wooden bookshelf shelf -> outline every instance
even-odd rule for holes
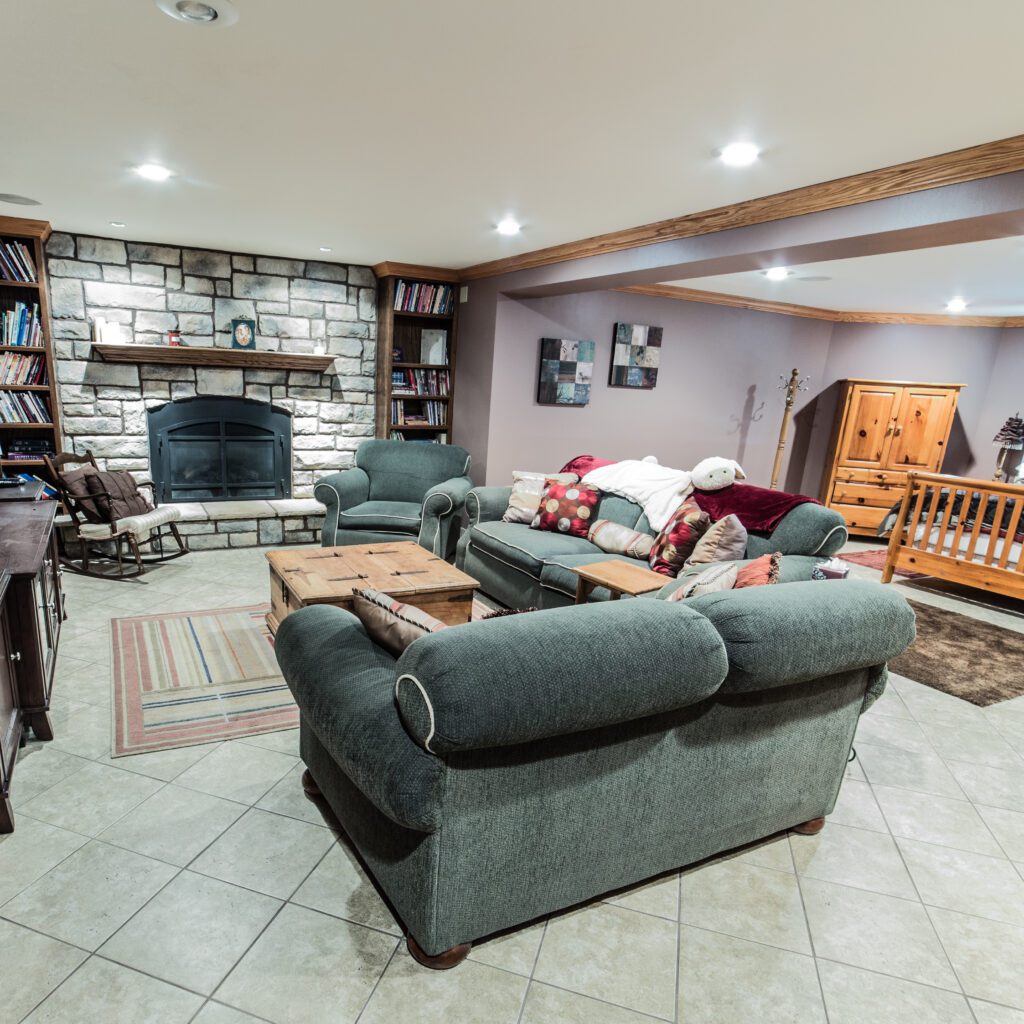
[[[382,265],[378,270],[378,355],[375,428],[377,437],[424,435],[437,435],[436,440],[446,444],[452,441],[459,302],[458,283],[440,278],[418,277],[415,267],[397,267],[389,269]],[[427,294],[441,304],[452,303],[449,313],[429,313],[396,309],[396,295],[409,293],[400,291],[403,285],[407,288],[421,288],[452,289],[446,297],[435,291]],[[414,404],[392,409],[392,403],[445,402],[446,415],[444,424],[410,423],[394,423],[393,419],[401,410],[418,409]],[[401,376],[408,378],[406,386],[447,389],[447,394],[402,392]],[[428,355],[447,355],[447,362],[427,363],[419,360]],[[441,413],[442,409],[435,406],[430,414]],[[392,391],[397,375],[399,391]],[[438,335],[443,332],[446,352]],[[411,371],[399,376],[392,371]],[[446,379],[439,379],[438,374],[446,374]]]
[[[60,454],[62,449],[62,436],[48,301],[47,267],[44,246],[51,233],[51,226],[47,221],[0,216],[0,240],[5,242],[16,241],[22,243],[30,254],[37,280],[33,282],[0,280],[0,310],[9,311],[19,302],[31,309],[37,305],[40,331],[38,345],[0,345],[0,352],[5,360],[10,353],[34,358],[32,362],[44,361],[47,384],[0,384],[0,393],[6,402],[15,400],[20,395],[41,403],[47,410],[49,422],[16,422],[0,423],[1,447],[0,466],[32,474],[50,482],[43,459],[33,452],[30,459],[13,459],[6,457],[12,444],[20,440],[44,440],[51,444],[53,453]]]

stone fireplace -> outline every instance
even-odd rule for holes
[[[291,414],[268,403],[242,398],[196,398],[175,401],[147,410],[151,476],[159,502],[204,502],[255,499],[282,499],[291,497]]]

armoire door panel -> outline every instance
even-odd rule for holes
[[[945,444],[955,406],[956,395],[948,390],[907,386],[904,390],[888,460],[890,468],[936,472],[941,468],[945,450]]]
[[[902,388],[893,388],[858,385],[852,389],[849,411],[843,436],[840,444],[837,461],[841,465],[856,467],[881,467],[887,462],[892,441],[896,415],[902,396]]]

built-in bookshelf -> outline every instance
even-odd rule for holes
[[[454,378],[459,292],[454,275],[447,280],[432,276],[385,274],[378,279],[378,349],[376,431],[377,437],[448,444],[451,438],[454,397]]]
[[[7,476],[24,473],[46,478],[43,453],[59,454],[61,450],[60,414],[56,383],[49,311],[44,245],[50,233],[50,225],[44,221],[0,216],[0,469]]]

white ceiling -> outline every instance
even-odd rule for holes
[[[1024,4],[1000,0],[970,7],[950,0],[863,0],[855,5],[787,0],[633,0],[518,0],[510,5],[478,0],[234,0],[241,19],[228,29],[210,29],[174,23],[149,0],[39,0],[3,4],[4,57],[0,65],[0,190],[37,197],[42,207],[0,206],[2,213],[39,216],[64,229],[114,235],[110,220],[125,221],[125,237],[315,258],[320,245],[332,246],[334,259],[373,263],[384,258],[459,267],[1020,133],[1020,96],[1024,90]],[[764,146],[764,158],[750,169],[724,168],[712,156],[724,143],[746,137]],[[165,162],[177,176],[162,187],[137,179],[129,168],[150,160]],[[525,231],[511,239],[497,236],[492,225],[507,213],[521,219]]]
[[[953,296],[961,296],[968,304],[965,315],[1024,316],[1024,237],[1011,237],[935,248],[807,264],[789,268],[793,275],[781,281],[770,281],[759,271],[696,278],[669,282],[682,287],[838,310],[904,313],[946,313],[945,305]]]

